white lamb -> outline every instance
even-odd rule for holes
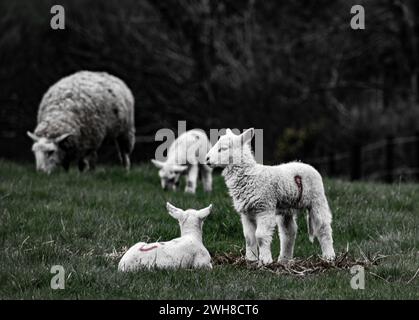
[[[165,242],[160,242],[150,243],[140,242],[131,247],[124,255],[120,261],[118,268],[121,271],[135,271],[141,269],[148,269],[157,268],[162,269],[185,268],[197,268],[212,269],[211,258],[209,253],[203,244],[202,239],[202,233],[203,221],[211,212],[212,206],[199,210],[190,209],[184,210],[175,207],[168,202],[166,206],[169,214],[179,221],[181,232],[181,237]]]
[[[280,255],[278,261],[286,262],[292,258],[297,229],[296,218],[299,209],[308,209],[307,221],[310,241],[313,242],[315,236],[319,241],[324,259],[331,260],[335,258],[333,244],[331,223],[332,217],[325,194],[321,175],[312,166],[298,162],[293,162],[276,166],[269,166],[257,164],[251,151],[250,142],[254,134],[254,129],[249,129],[240,135],[236,135],[228,129],[226,135],[222,136],[208,153],[206,158],[207,164],[213,167],[224,167],[223,175],[236,209],[240,214],[246,243],[246,259],[252,261],[259,260],[259,264],[268,264],[272,262],[271,245],[272,237],[276,224],[278,225],[280,240]]]
[[[211,149],[211,144],[205,132],[195,129],[186,132],[182,134],[171,144],[167,153],[167,160],[164,162],[152,159],[152,163],[159,169],[159,174],[161,181],[162,188],[165,190],[176,190],[180,182],[180,177],[183,173],[187,175],[187,180],[185,192],[191,193],[195,193],[200,170],[203,183],[204,191],[209,192],[212,190],[212,169],[205,164],[205,155]]]

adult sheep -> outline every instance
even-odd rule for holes
[[[128,171],[130,167],[130,156],[135,143],[134,108],[134,99],[130,90],[123,81],[105,72],[80,71],[62,79],[49,88],[43,97],[38,110],[37,125],[34,133],[26,132],[34,142],[32,149],[35,155],[37,170],[50,173],[60,164],[67,171],[72,161],[77,161],[79,170],[94,169],[97,156],[97,151],[106,137],[115,140],[121,162]]]

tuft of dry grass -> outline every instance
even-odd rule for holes
[[[232,253],[227,253],[219,254],[213,257],[213,263],[216,265],[231,265],[242,268],[246,268],[252,270],[259,270],[271,272],[280,275],[286,274],[290,275],[303,276],[314,274],[324,273],[331,270],[346,270],[356,265],[360,265],[367,269],[372,266],[377,265],[383,259],[387,257],[378,253],[368,257],[364,255],[362,259],[357,259],[350,256],[348,252],[343,252],[338,254],[334,261],[327,261],[318,256],[310,256],[305,259],[294,259],[286,263],[274,262],[268,265],[260,266],[255,262],[248,262],[243,255],[239,255]]]

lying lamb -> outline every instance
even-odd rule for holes
[[[140,242],[131,247],[124,255],[120,261],[118,268],[121,271],[133,271],[144,268],[148,269],[155,268],[165,269],[180,268],[201,268],[212,269],[211,258],[209,253],[203,244],[202,239],[202,228],[204,219],[210,214],[212,206],[199,210],[189,209],[185,211],[175,207],[169,203],[166,204],[169,214],[179,221],[181,232],[181,237],[165,242],[148,243]]]
[[[164,162],[152,159],[152,163],[159,169],[159,174],[161,181],[161,185],[164,190],[176,190],[180,182],[180,177],[183,173],[187,175],[187,180],[185,192],[191,193],[195,193],[200,170],[203,183],[204,191],[209,192],[212,190],[212,169],[205,164],[205,156],[211,147],[211,144],[205,132],[195,129],[186,132],[182,134],[171,144],[167,153],[167,160]]]
[[[121,161],[126,169],[130,169],[130,155],[133,149],[135,141],[134,110],[134,99],[130,90],[122,80],[103,72],[97,72],[81,71],[62,79],[47,90],[40,104],[38,112],[38,123],[34,133],[26,133],[34,140],[33,150],[36,160],[36,169],[50,174],[60,164],[67,171],[71,161],[76,160],[80,171],[90,168],[94,169],[97,156],[97,151],[106,136],[115,140]]]
[[[223,175],[230,194],[233,200],[235,209],[240,213],[246,242],[246,259],[253,261],[259,260],[259,264],[267,264],[272,262],[271,247],[272,236],[277,223],[279,229],[280,243],[280,252],[279,261],[284,262],[292,259],[297,229],[296,218],[299,209],[308,209],[307,221],[310,241],[317,237],[321,246],[323,257],[331,260],[335,258],[333,244],[331,223],[332,217],[325,194],[321,175],[312,166],[298,162],[293,162],[276,166],[268,166],[257,164],[251,151],[250,142],[254,134],[254,129],[249,129],[240,135],[236,135],[228,129],[226,135],[222,136],[208,153],[206,159],[208,164],[213,167],[224,167]]]

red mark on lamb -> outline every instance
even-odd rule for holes
[[[296,184],[298,188],[298,194],[297,203],[301,201],[303,189],[302,180],[301,176],[297,175],[294,178]]]
[[[144,245],[140,247],[139,250],[140,251],[145,252],[150,251],[154,249],[158,248],[158,245],[155,245],[147,248],[143,248],[147,245]]]

